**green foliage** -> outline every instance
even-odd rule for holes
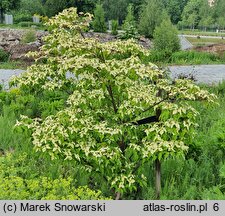
[[[152,50],[150,53],[149,58],[148,56],[147,61],[150,61],[157,64],[162,63],[170,63],[170,60],[172,53],[166,50],[159,51],[157,50]]]
[[[118,24],[119,26],[118,20],[112,20],[112,33],[113,35],[117,35],[118,33]]]
[[[106,19],[109,20],[113,20],[111,19],[118,20],[120,25],[122,22],[125,18],[126,14],[126,9],[129,3],[129,1],[125,0],[103,0],[103,7],[106,13]]]
[[[171,20],[173,24],[177,24],[181,19],[181,15],[186,4],[187,4],[188,0],[162,0],[163,3],[166,9],[166,10],[170,16]]]
[[[45,1],[39,0],[21,0],[21,2],[20,7],[18,11],[15,11],[15,14],[19,13],[19,14],[23,13],[28,15],[29,14],[31,19],[34,14],[39,14],[44,15],[45,11],[44,10],[44,6],[43,2]]]
[[[204,0],[190,0],[184,8],[182,15],[182,20],[180,24],[181,25],[185,26],[189,26],[191,29],[195,29],[198,25],[206,27],[210,27],[210,25],[214,22],[213,17],[212,12],[213,14],[213,8],[209,6],[208,2]]]
[[[201,199],[208,200],[224,200],[225,198],[225,193],[222,192],[219,186],[215,186],[209,189],[205,189],[201,194]]]
[[[43,92],[39,94],[34,96],[34,95],[27,92],[24,92],[16,88],[12,89],[8,92],[2,91],[4,92],[0,92],[0,112],[3,112],[3,108],[6,104],[12,113],[15,113],[16,116],[22,115],[26,115],[30,117],[35,117],[39,116],[43,118],[46,118],[47,116],[55,114],[66,106],[65,102],[68,96],[69,95],[64,92],[60,91],[48,92],[50,91],[43,91]]]
[[[161,160],[178,155],[182,155],[189,149],[185,144],[192,135],[197,114],[196,110],[187,104],[186,100],[202,100],[213,101],[215,97],[187,80],[177,80],[173,83],[167,78],[167,74],[151,63],[145,63],[141,60],[148,53],[132,40],[122,41],[115,41],[108,43],[100,43],[92,38],[83,38],[81,32],[87,28],[92,18],[89,14],[78,16],[75,7],[64,11],[54,18],[50,19],[47,24],[51,30],[49,35],[45,37],[45,43],[40,52],[32,55],[45,60],[42,64],[36,63],[32,66],[19,78],[15,78],[11,81],[20,87],[37,93],[44,89],[51,91],[58,89],[67,91],[72,88],[66,103],[68,106],[53,115],[47,117],[43,120],[29,118],[23,115],[17,125],[22,130],[31,129],[33,143],[36,150],[48,154],[53,159],[61,158],[78,163],[95,178],[101,177],[105,181],[109,188],[113,190],[118,194],[130,194],[146,184],[146,178],[142,172],[137,172],[138,168],[148,161],[157,159]],[[158,119],[150,124],[138,125],[139,120],[151,116]],[[66,74],[69,70],[73,75],[70,79],[66,79]]]
[[[34,30],[30,30],[26,31],[26,32],[23,36],[21,40],[22,43],[26,43],[35,42],[37,39],[36,35],[36,31]]]
[[[93,9],[94,9],[97,2],[99,2],[99,0],[61,0],[44,0],[42,4],[44,9],[44,13],[49,17],[51,17],[62,11],[67,8],[71,7],[75,7],[77,8],[79,12],[89,12],[93,13]]]
[[[17,23],[26,22],[32,22],[32,16],[29,12],[25,11],[17,11],[17,12],[13,14],[13,19],[14,23],[19,24]]]
[[[165,64],[185,65],[191,65],[206,64],[210,64],[221,63],[225,62],[225,58],[222,56],[221,56],[214,54],[205,52],[189,51],[180,51],[172,53],[172,52],[166,50],[164,51],[152,50],[150,53],[149,58],[148,56],[147,61],[151,61],[160,65]]]
[[[2,0],[4,1],[0,1],[0,23],[3,22],[3,17],[4,13],[5,13],[12,9],[16,9],[19,8],[21,0]]]
[[[207,64],[214,63],[218,62],[219,63],[224,61],[225,59],[215,54],[203,52],[191,51],[178,51],[180,52],[176,52],[171,55],[171,59],[170,62],[176,64]]]
[[[217,0],[215,3],[214,9],[215,7],[214,13],[214,17],[216,17],[216,23],[218,28],[220,29],[224,29],[225,27],[225,21],[224,23],[225,14],[224,16],[225,2],[222,0]]]
[[[153,36],[154,31],[157,25],[158,27],[162,21],[162,20],[166,19],[170,19],[169,18],[165,10],[161,1],[159,0],[148,0],[143,4],[142,8],[142,12],[140,16],[139,29],[140,34],[144,35],[145,36],[150,38],[154,37]]]
[[[0,178],[0,199],[3,200],[34,200],[101,200],[110,198],[103,197],[100,191],[94,191],[85,186],[83,187],[75,188],[72,184],[72,179],[62,179],[62,178],[54,180],[46,177],[41,177],[34,179],[29,180],[14,176],[8,176],[10,177]]]
[[[21,22],[17,24],[22,27],[30,27],[34,26],[41,27],[42,25],[42,23],[38,23],[28,22]]]
[[[0,48],[0,62],[7,62],[9,58],[9,53]]]
[[[105,13],[103,8],[101,4],[97,4],[95,9],[94,12],[94,19],[92,23],[93,28],[95,32],[106,32],[107,28],[106,29],[105,18]]]
[[[0,149],[4,150],[3,151],[11,150],[15,147],[10,145],[13,141],[14,145],[16,142],[21,141],[21,140],[19,136],[20,135],[14,136],[13,131],[13,129],[12,129],[16,121],[15,120],[15,116],[13,112],[12,113],[10,109],[6,109],[6,108],[2,99],[2,92],[0,92],[1,96],[0,97],[0,127],[1,131],[0,136]]]
[[[178,32],[176,28],[177,27],[174,27],[170,21],[171,20],[164,20],[160,25],[160,26],[155,28],[153,37],[154,39],[153,41],[154,45],[154,49],[160,51],[165,51],[170,52],[172,53],[177,51],[180,50],[180,40],[178,36]]]
[[[125,19],[124,23],[122,27],[123,32],[121,36],[120,37],[120,38],[125,39],[138,38],[138,34],[136,26],[136,24],[134,16],[134,9],[132,4],[129,4],[127,10],[127,15]]]

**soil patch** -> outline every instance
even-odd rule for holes
[[[209,45],[200,47],[195,47],[192,49],[200,52],[207,52],[215,54],[224,55],[225,49],[225,44],[213,44]]]

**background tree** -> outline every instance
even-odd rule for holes
[[[101,4],[97,4],[95,9],[94,12],[94,19],[92,23],[93,28],[95,32],[106,32],[107,29],[105,21],[105,13],[103,8]]]
[[[153,33],[155,29],[155,27],[159,25],[165,17],[167,13],[166,12],[161,0],[147,0],[142,6],[142,10],[139,25],[139,32],[147,37],[151,38],[153,37]],[[167,17],[169,18],[168,15]]]
[[[194,84],[189,80],[176,80],[172,82],[167,77],[166,73],[150,63],[144,63],[141,58],[148,53],[133,41],[115,41],[107,43],[100,43],[92,38],[84,38],[81,32],[87,29],[91,16],[87,14],[78,18],[76,9],[70,8],[48,22],[50,33],[45,39],[45,44],[38,53],[32,55],[40,59],[20,77],[16,77],[11,81],[18,84],[23,90],[27,89],[35,94],[45,89],[53,91],[59,88],[66,91],[70,90],[70,95],[67,101],[67,106],[55,114],[49,116],[42,120],[38,119],[32,120],[22,116],[22,122],[16,124],[23,128],[27,126],[32,130],[32,139],[35,149],[49,154],[53,160],[61,157],[74,163],[82,165],[84,169],[90,172],[95,181],[101,176],[101,184],[105,184],[114,191],[118,200],[124,194],[131,194],[146,182],[146,178],[140,168],[147,162],[156,160],[159,166],[160,161],[170,156],[183,155],[189,147],[184,144],[192,133],[197,112],[187,101],[192,100],[206,100],[210,101],[215,97]],[[73,75],[70,79],[66,79],[66,74],[69,70]]]
[[[13,18],[14,18],[14,22],[17,23],[25,21],[32,21],[32,16],[35,14],[45,15],[45,12],[44,7],[41,0],[21,0],[20,8],[15,10],[12,10]]]
[[[4,19],[4,13],[5,13],[10,10],[13,9],[19,8],[20,4],[20,0],[1,0],[0,3],[0,22],[2,23]]]
[[[142,5],[145,0],[128,0],[128,3],[133,5],[134,11],[135,20],[137,21],[140,17],[140,14]]]
[[[190,26],[193,30],[196,26],[198,26],[200,19],[201,19],[200,14],[200,9],[202,4],[204,0],[190,0],[184,8],[182,15],[182,24],[186,26]]]
[[[132,4],[129,4],[127,8],[127,15],[126,17],[123,25],[122,28],[124,32],[122,33],[121,38],[125,39],[136,38],[138,37],[138,33],[137,31],[135,19],[134,14],[134,9]]]
[[[127,6],[128,6],[128,0],[104,0],[103,2],[103,6],[106,13],[106,19],[109,20],[113,20],[111,19],[118,20],[120,25],[123,21],[125,19]]]
[[[173,24],[177,24],[181,19],[181,15],[186,4],[187,4],[188,0],[162,0],[163,3],[170,17]]]
[[[178,36],[178,32],[175,26],[173,26],[170,20],[164,20],[160,25],[160,26],[155,28],[153,39],[154,45],[154,49],[158,51],[163,51],[171,53],[176,51],[180,50],[180,40]]]
[[[225,25],[225,12],[224,14],[225,8],[225,1],[221,0],[217,0],[215,3],[214,9],[215,7],[214,13],[216,21],[216,23],[218,27],[218,29],[224,29]]]
[[[215,21],[213,18],[213,8],[209,6],[208,2],[206,1],[202,1],[199,11],[200,17],[199,27],[204,27],[204,28],[206,32],[207,28],[211,27]]]
[[[89,12],[93,13],[93,9],[94,9],[96,4],[98,0],[45,0],[43,2],[45,9],[46,15],[49,17],[53,16],[64,9],[71,7],[75,7],[77,8],[79,12]]]

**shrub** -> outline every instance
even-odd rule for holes
[[[92,23],[94,31],[97,32],[106,32],[107,28],[106,29],[105,18],[105,13],[103,8],[101,4],[97,4],[95,9],[94,12],[94,19]]]
[[[176,80],[172,82],[167,78],[167,74],[152,63],[143,63],[141,57],[146,55],[146,51],[133,40],[121,41],[115,41],[107,43],[101,43],[91,38],[83,38],[81,33],[88,25],[90,21],[90,15],[86,14],[79,17],[75,8],[69,8],[47,22],[52,31],[45,39],[46,43],[36,55],[40,58],[44,56],[46,60],[45,64],[36,63],[29,68],[28,72],[19,77],[14,77],[12,82],[30,90],[38,92],[44,89],[51,91],[58,89],[67,90],[73,85],[73,91],[69,92],[69,96],[66,107],[55,114],[47,117],[43,120],[33,119],[23,116],[16,126],[30,129],[32,134],[32,141],[37,151],[45,152],[53,159],[61,158],[83,165],[83,168],[93,176],[94,180],[100,176],[103,181],[107,182],[107,186],[114,191],[117,198],[124,194],[131,194],[140,187],[146,185],[146,177],[139,169],[141,165],[154,160],[158,166],[161,160],[178,155],[183,155],[187,149],[186,142],[192,134],[195,124],[195,120],[197,113],[193,107],[187,104],[187,100],[200,100],[213,101],[215,97],[194,84],[188,80]],[[69,79],[65,78],[68,70],[75,75]],[[77,82],[77,76],[81,77]],[[79,24],[74,26],[74,22]]]
[[[7,62],[9,58],[9,53],[0,48],[0,62]]]
[[[22,27],[29,27],[34,26],[41,27],[42,25],[42,23],[26,22],[21,22],[17,24]]]
[[[158,62],[169,63],[170,61],[171,55],[172,53],[166,50],[152,50],[150,53],[149,58],[148,56],[148,61],[150,61],[154,63],[160,63]]]
[[[166,12],[163,8],[161,1],[155,0],[146,0],[148,1],[144,1],[144,3],[142,6],[142,12],[140,16],[139,29],[140,34],[141,34],[149,38],[151,38],[153,37],[153,33],[156,27],[157,26],[161,23],[163,19],[169,19],[169,18]]]
[[[180,40],[178,36],[178,32],[177,30],[172,24],[170,20],[164,20],[160,25],[160,26],[155,29],[153,37],[154,39],[153,41],[154,45],[154,49],[159,51],[163,51],[165,50],[170,52],[174,52],[179,50],[180,48]]]
[[[201,194],[201,199],[206,200],[224,200],[225,198],[225,193],[222,192],[219,186],[214,186],[214,187],[207,189],[204,190]]]
[[[218,55],[210,53],[203,52],[191,51],[181,51],[173,53],[172,53],[170,61],[171,63],[180,64],[187,64],[185,63],[194,64],[208,64],[212,62],[217,62],[224,61]]]
[[[30,12],[26,11],[18,11],[14,14],[13,19],[14,17],[14,22],[17,24],[23,22],[32,22],[32,14],[31,16]]]
[[[24,179],[20,177],[14,176],[10,176],[8,177],[0,178],[0,199],[3,200],[101,200],[110,199],[103,196],[100,191],[94,191],[85,186],[80,187],[76,188],[74,187],[70,178],[66,179],[60,178],[55,180],[45,177],[41,177],[34,179]]]
[[[118,33],[118,24],[119,26],[118,20],[112,20],[112,33],[113,35],[117,35]]]
[[[28,43],[36,41],[37,37],[36,36],[36,31],[34,30],[30,30],[26,31],[26,32],[23,36],[21,40],[22,43]]]
[[[136,26],[136,24],[134,16],[134,12],[133,5],[131,4],[129,4],[127,10],[127,15],[125,19],[124,23],[122,27],[123,31],[124,31],[120,37],[121,38],[123,39],[138,38],[138,34]]]

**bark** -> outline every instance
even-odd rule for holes
[[[160,159],[156,159],[155,163],[156,177],[156,199],[160,199],[161,182],[161,164],[159,160]]]
[[[0,8],[0,23],[3,23],[4,19],[4,13],[3,8]]]
[[[115,200],[119,200],[121,196],[122,195],[118,192],[117,191]]]

